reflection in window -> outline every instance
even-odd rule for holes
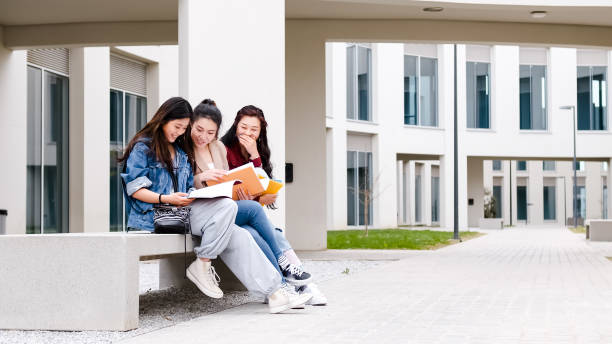
[[[554,186],[544,186],[543,191],[543,198],[544,216],[544,220],[556,220],[556,194]]]
[[[502,167],[502,165],[501,160],[493,160],[492,165],[493,170],[496,171],[501,171]]]
[[[370,197],[368,204],[367,211],[368,225],[372,224],[373,215],[372,185],[372,152],[363,152],[347,151],[347,225],[364,225],[366,216],[366,194]]]
[[[404,123],[410,125],[417,125],[417,117],[418,103],[417,96],[418,84],[417,61],[417,56],[404,56]]]
[[[438,126],[438,108],[437,104],[438,98],[437,91],[438,89],[437,72],[437,59],[406,55],[404,57],[404,124],[409,125]]]
[[[355,45],[347,47],[347,118],[352,119],[356,119],[366,121],[371,121],[371,64],[371,48]]]
[[[556,165],[555,161],[543,161],[543,170],[546,171],[555,171]]]
[[[431,185],[432,200],[431,204],[432,210],[431,217],[432,215],[432,222],[439,222],[439,218],[440,204],[439,206],[440,198],[440,179],[441,178],[432,176]]]
[[[28,123],[27,140],[27,168],[26,185],[27,189],[26,204],[26,233],[55,233],[68,232],[68,199],[69,195],[68,182],[68,117],[69,113],[68,88],[68,78],[39,68],[27,66],[28,81],[27,118]]]
[[[527,165],[526,161],[517,161],[517,170],[520,171],[526,171],[527,169]]]
[[[120,173],[122,168],[117,161],[126,146],[134,135],[145,125],[147,120],[146,109],[146,98],[116,90],[111,89],[110,92],[110,199],[110,231],[121,231],[125,230],[127,219]]]
[[[607,130],[607,67],[599,67],[579,66],[577,69],[577,122],[578,130]]]
[[[520,65],[520,79],[519,83],[520,99],[520,129],[525,130],[543,130],[547,129],[546,114],[546,66],[532,65]]]
[[[490,128],[490,91],[490,63],[466,62],[466,69],[467,123],[467,128]]]

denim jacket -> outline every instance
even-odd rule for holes
[[[126,192],[130,202],[126,202],[126,211],[128,214],[128,228],[135,228],[150,231],[154,231],[153,220],[153,204],[140,201],[132,197],[135,192],[142,188],[146,188],[155,193],[169,194],[174,192],[172,178],[170,174],[161,162],[157,161],[154,153],[150,151],[148,144],[151,139],[144,139],[135,144],[126,162],[126,170],[121,175],[126,185]],[[193,173],[191,165],[185,152],[175,145],[176,156],[174,162],[174,169],[178,182],[177,188],[179,192],[186,192],[193,187]],[[129,205],[131,201],[132,206]]]

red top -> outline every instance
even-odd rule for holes
[[[239,143],[237,143],[232,146],[226,147],[227,151],[227,159],[230,170],[251,162],[253,163],[254,167],[261,167],[262,165],[261,157],[257,157],[256,159],[252,160],[248,160],[244,158],[241,151],[241,147]]]

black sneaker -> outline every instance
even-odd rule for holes
[[[290,264],[285,268],[281,270],[286,281],[291,284],[295,286],[302,286],[307,284],[312,281],[312,276],[308,273],[304,271],[301,267],[291,264]]]

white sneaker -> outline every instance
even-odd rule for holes
[[[312,283],[311,283],[307,285],[299,288],[298,291],[300,293],[304,293],[304,292],[312,294],[312,298],[305,304],[309,305],[319,306],[323,306],[327,305],[327,299],[323,293],[320,290],[316,284]]]
[[[297,307],[305,304],[313,296],[309,293],[305,293],[299,294],[295,291],[294,287],[287,284],[283,283],[279,289],[270,295],[269,294],[268,299],[269,313],[278,313],[286,310],[292,308]]]
[[[186,275],[204,294],[212,298],[223,298],[223,293],[219,287],[218,287],[220,279],[210,261],[205,262],[196,257],[196,260],[187,268]]]

